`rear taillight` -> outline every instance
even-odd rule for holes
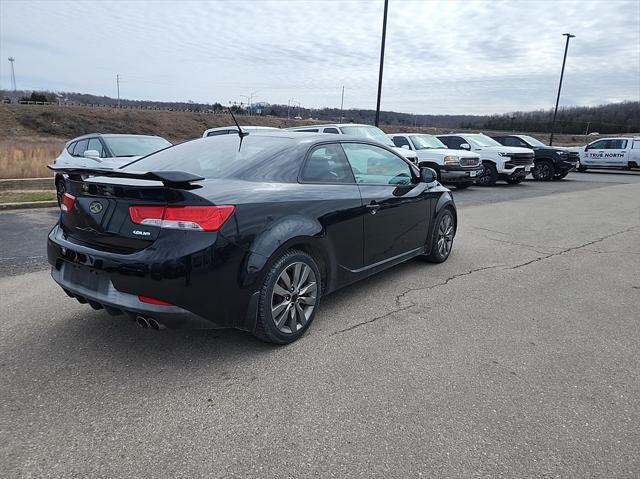
[[[71,211],[74,205],[76,197],[68,193],[64,193],[61,203],[60,207],[63,212],[67,213]]]
[[[217,231],[231,215],[236,207],[232,205],[206,206],[160,206],[140,205],[129,207],[130,218],[133,223],[164,228],[203,231]]]
[[[162,306],[173,306],[173,305],[164,301],[149,297],[143,296],[138,296],[139,301],[143,303]]]

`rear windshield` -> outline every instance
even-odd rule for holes
[[[266,170],[273,169],[275,165],[281,165],[283,153],[290,149],[292,142],[290,138],[259,136],[249,135],[243,139],[241,145],[238,135],[224,135],[193,140],[163,150],[131,163],[123,169],[133,171],[182,171],[192,173],[207,178],[216,178],[258,176]],[[247,176],[247,172],[253,173]]]
[[[133,136],[121,136],[117,137],[102,137],[109,148],[116,157],[144,156],[170,146],[172,144],[163,138],[157,137]]]

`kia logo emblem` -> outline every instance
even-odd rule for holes
[[[99,202],[97,201],[93,201],[89,206],[91,213],[96,214],[100,213],[103,209],[103,205]]]

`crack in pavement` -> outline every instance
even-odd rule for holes
[[[401,306],[401,301],[403,297],[412,292],[431,290],[446,285],[452,281],[461,277],[464,277],[481,271],[503,267],[507,265],[499,264],[501,265],[495,265],[482,267],[470,270],[466,272],[455,274],[447,278],[442,282],[427,286],[416,288],[408,288],[396,296],[394,301],[396,308],[384,314],[355,324],[343,329],[335,331],[329,335],[331,336],[347,332],[362,326],[372,323],[390,316],[397,313],[405,311],[417,305],[413,302],[405,306]]]
[[[544,256],[516,265],[510,267],[512,270],[521,268],[535,263],[541,261],[558,256],[562,255],[566,253],[578,250],[583,249],[611,238],[619,235],[627,233],[636,229],[640,228],[640,226],[633,226],[621,231],[619,231],[580,245],[564,249],[558,252],[548,254]]]
[[[545,255],[550,253],[548,251],[540,250],[537,246],[508,240],[504,240],[495,238],[482,234],[478,233],[473,233],[479,236],[488,240],[511,245],[515,246],[524,247],[539,254]],[[550,247],[552,248],[559,249],[559,247]]]
[[[367,320],[352,325],[346,328],[332,332],[329,336],[345,333],[366,325],[376,322],[398,313],[406,311],[417,305],[412,300],[409,305],[401,306],[402,300],[405,296],[413,292],[430,290],[446,285],[459,278],[468,276],[482,271],[500,268],[518,269],[540,261],[562,255],[566,253],[586,248],[610,238],[638,229],[640,226],[633,226],[621,231],[616,232],[577,246],[564,249],[558,252],[547,254],[541,257],[519,264],[511,266],[502,264],[480,267],[461,273],[454,274],[443,281],[432,285],[416,288],[408,288],[396,296],[394,302],[397,307],[386,313]]]

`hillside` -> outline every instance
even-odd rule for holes
[[[106,107],[0,104],[0,178],[17,178],[50,176],[46,166],[58,156],[66,141],[80,135],[93,132],[116,133],[152,134],[162,136],[175,143],[199,137],[205,129],[233,124],[230,115],[200,112],[129,109],[121,109]],[[253,116],[239,115],[239,123],[283,128],[314,123],[308,120],[302,121],[264,116]],[[416,127],[404,125],[396,126],[383,125],[382,129],[388,132],[408,131],[430,133],[443,133],[461,129]],[[580,145],[597,138],[597,136],[569,135],[558,134],[556,138],[556,145]],[[548,134],[528,132],[543,141],[548,141]],[[483,130],[489,134],[497,130]],[[482,131],[477,128],[469,131]]]

